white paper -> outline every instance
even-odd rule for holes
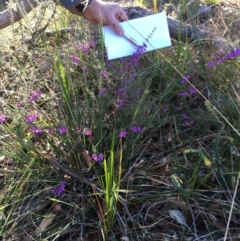
[[[160,13],[137,19],[126,21],[120,23],[124,31],[127,35],[131,37],[140,45],[141,45],[145,42],[147,47],[145,52],[157,49],[166,47],[171,46],[171,41],[167,21],[166,12]],[[122,36],[117,35],[113,29],[109,26],[103,26],[102,29],[107,55],[109,60],[127,56],[131,55],[137,50],[137,46],[132,43],[126,38]],[[148,37],[151,32],[152,34],[151,38]],[[149,39],[147,43],[145,39]]]

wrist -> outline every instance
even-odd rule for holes
[[[62,5],[70,11],[76,14],[78,14],[84,12],[88,7],[94,0],[59,0],[61,4]]]
[[[94,0],[84,0],[78,5],[74,7],[81,13],[85,11],[89,6],[92,2]]]

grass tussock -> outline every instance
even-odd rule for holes
[[[47,10],[42,8],[45,18],[36,12],[37,19],[30,21],[31,17],[1,32],[0,83],[0,233],[2,240],[52,240],[64,241],[71,240],[97,241],[102,240],[195,240],[239,240],[240,219],[239,183],[240,173],[240,129],[239,54],[239,38],[234,11],[230,14],[221,14],[223,23],[228,22],[228,29],[223,33],[220,26],[210,21],[204,26],[219,33],[230,42],[235,44],[236,49],[228,52],[223,49],[213,51],[200,43],[185,43],[173,41],[172,47],[112,61],[107,61],[101,37],[97,29],[94,33],[81,19],[71,16],[62,9]],[[197,26],[202,28],[196,20],[192,19]],[[237,5],[227,5],[234,10]],[[221,3],[215,7],[222,7]],[[219,16],[217,11],[215,19]]]

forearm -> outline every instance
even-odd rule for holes
[[[119,35],[123,35],[123,30],[120,24],[118,23],[120,22],[128,20],[128,18],[126,14],[118,4],[109,2],[105,2],[101,0],[60,0],[61,4],[70,11],[75,14],[83,17],[95,24],[104,25],[110,25]]]

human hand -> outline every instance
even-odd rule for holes
[[[120,24],[118,23],[120,22],[128,20],[128,18],[126,14],[123,10],[118,4],[114,3],[104,2],[100,0],[92,0],[92,1],[89,6],[85,9],[85,11],[81,13],[81,17],[82,16],[90,21],[95,24],[109,25],[114,29],[117,34],[121,35],[125,34]]]

